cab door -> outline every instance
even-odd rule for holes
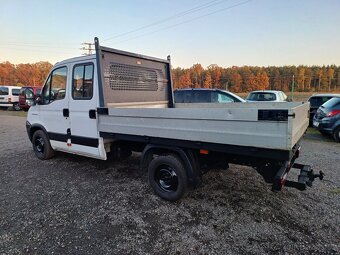
[[[50,74],[45,84],[41,93],[41,102],[32,109],[31,113],[32,117],[37,116],[40,123],[47,133],[52,147],[54,150],[68,151],[67,141],[69,134],[70,124],[68,107],[69,103],[69,94],[67,89],[69,81],[68,70],[68,66],[64,66],[56,67]]]
[[[99,137],[96,110],[99,105],[98,100],[97,80],[95,76],[96,74],[94,62],[88,61],[90,62],[78,63],[72,67],[72,76],[71,95],[69,101],[70,127],[71,137],[69,146],[70,152],[100,159],[106,159],[106,153],[104,148],[103,139]]]

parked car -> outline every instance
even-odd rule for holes
[[[308,101],[310,104],[310,126],[314,125],[313,124],[313,119],[316,112],[319,107],[323,104],[329,100],[334,97],[340,97],[340,94],[314,94],[316,95],[312,95],[308,100]]]
[[[19,103],[18,105],[19,99],[19,95],[21,87],[13,86],[0,86],[0,107],[12,108],[12,109],[16,110],[20,110]]]
[[[313,126],[317,128],[321,133],[329,134],[333,135],[334,139],[338,142],[340,142],[340,97],[334,97],[319,107],[313,119]]]
[[[38,95],[40,95],[41,89],[41,87],[35,86],[26,86],[21,88],[19,98],[19,107],[25,111],[27,111],[34,102],[34,98]]]
[[[251,102],[255,101],[259,101],[268,102],[266,101],[273,102],[283,102],[287,101],[287,96],[284,92],[280,91],[272,90],[262,90],[260,91],[254,91],[249,93],[246,99],[246,101]]]
[[[215,89],[192,88],[190,89],[178,89],[174,91],[174,99],[175,103],[221,103],[242,102],[246,102],[245,100],[238,96],[232,93],[225,90]]]

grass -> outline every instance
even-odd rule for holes
[[[27,117],[27,112],[23,111],[13,111],[5,109],[0,109],[0,115],[14,116],[21,117]]]
[[[340,188],[335,188],[331,190],[329,192],[330,195],[340,195]]]

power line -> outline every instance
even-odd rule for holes
[[[194,13],[207,8],[220,4],[230,0],[214,0],[187,10],[185,11],[180,12],[176,14],[160,20],[151,23],[132,30],[104,39],[101,41],[106,41],[121,37],[126,35],[140,31],[150,27],[156,26],[158,25],[177,18],[182,17],[189,14]]]
[[[248,1],[241,2],[237,4],[211,12],[204,15],[199,16],[182,22],[172,25],[159,29],[154,31],[137,36],[129,38],[128,39],[116,42],[116,44],[121,43],[132,40],[138,38],[146,36],[152,34],[169,29],[177,26],[191,22],[195,20],[203,18],[220,12],[234,8],[248,3],[254,0],[246,0]]]

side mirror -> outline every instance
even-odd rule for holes
[[[36,95],[38,96],[34,96],[34,100],[33,100],[35,104],[39,105],[42,104],[42,99],[41,95]]]

